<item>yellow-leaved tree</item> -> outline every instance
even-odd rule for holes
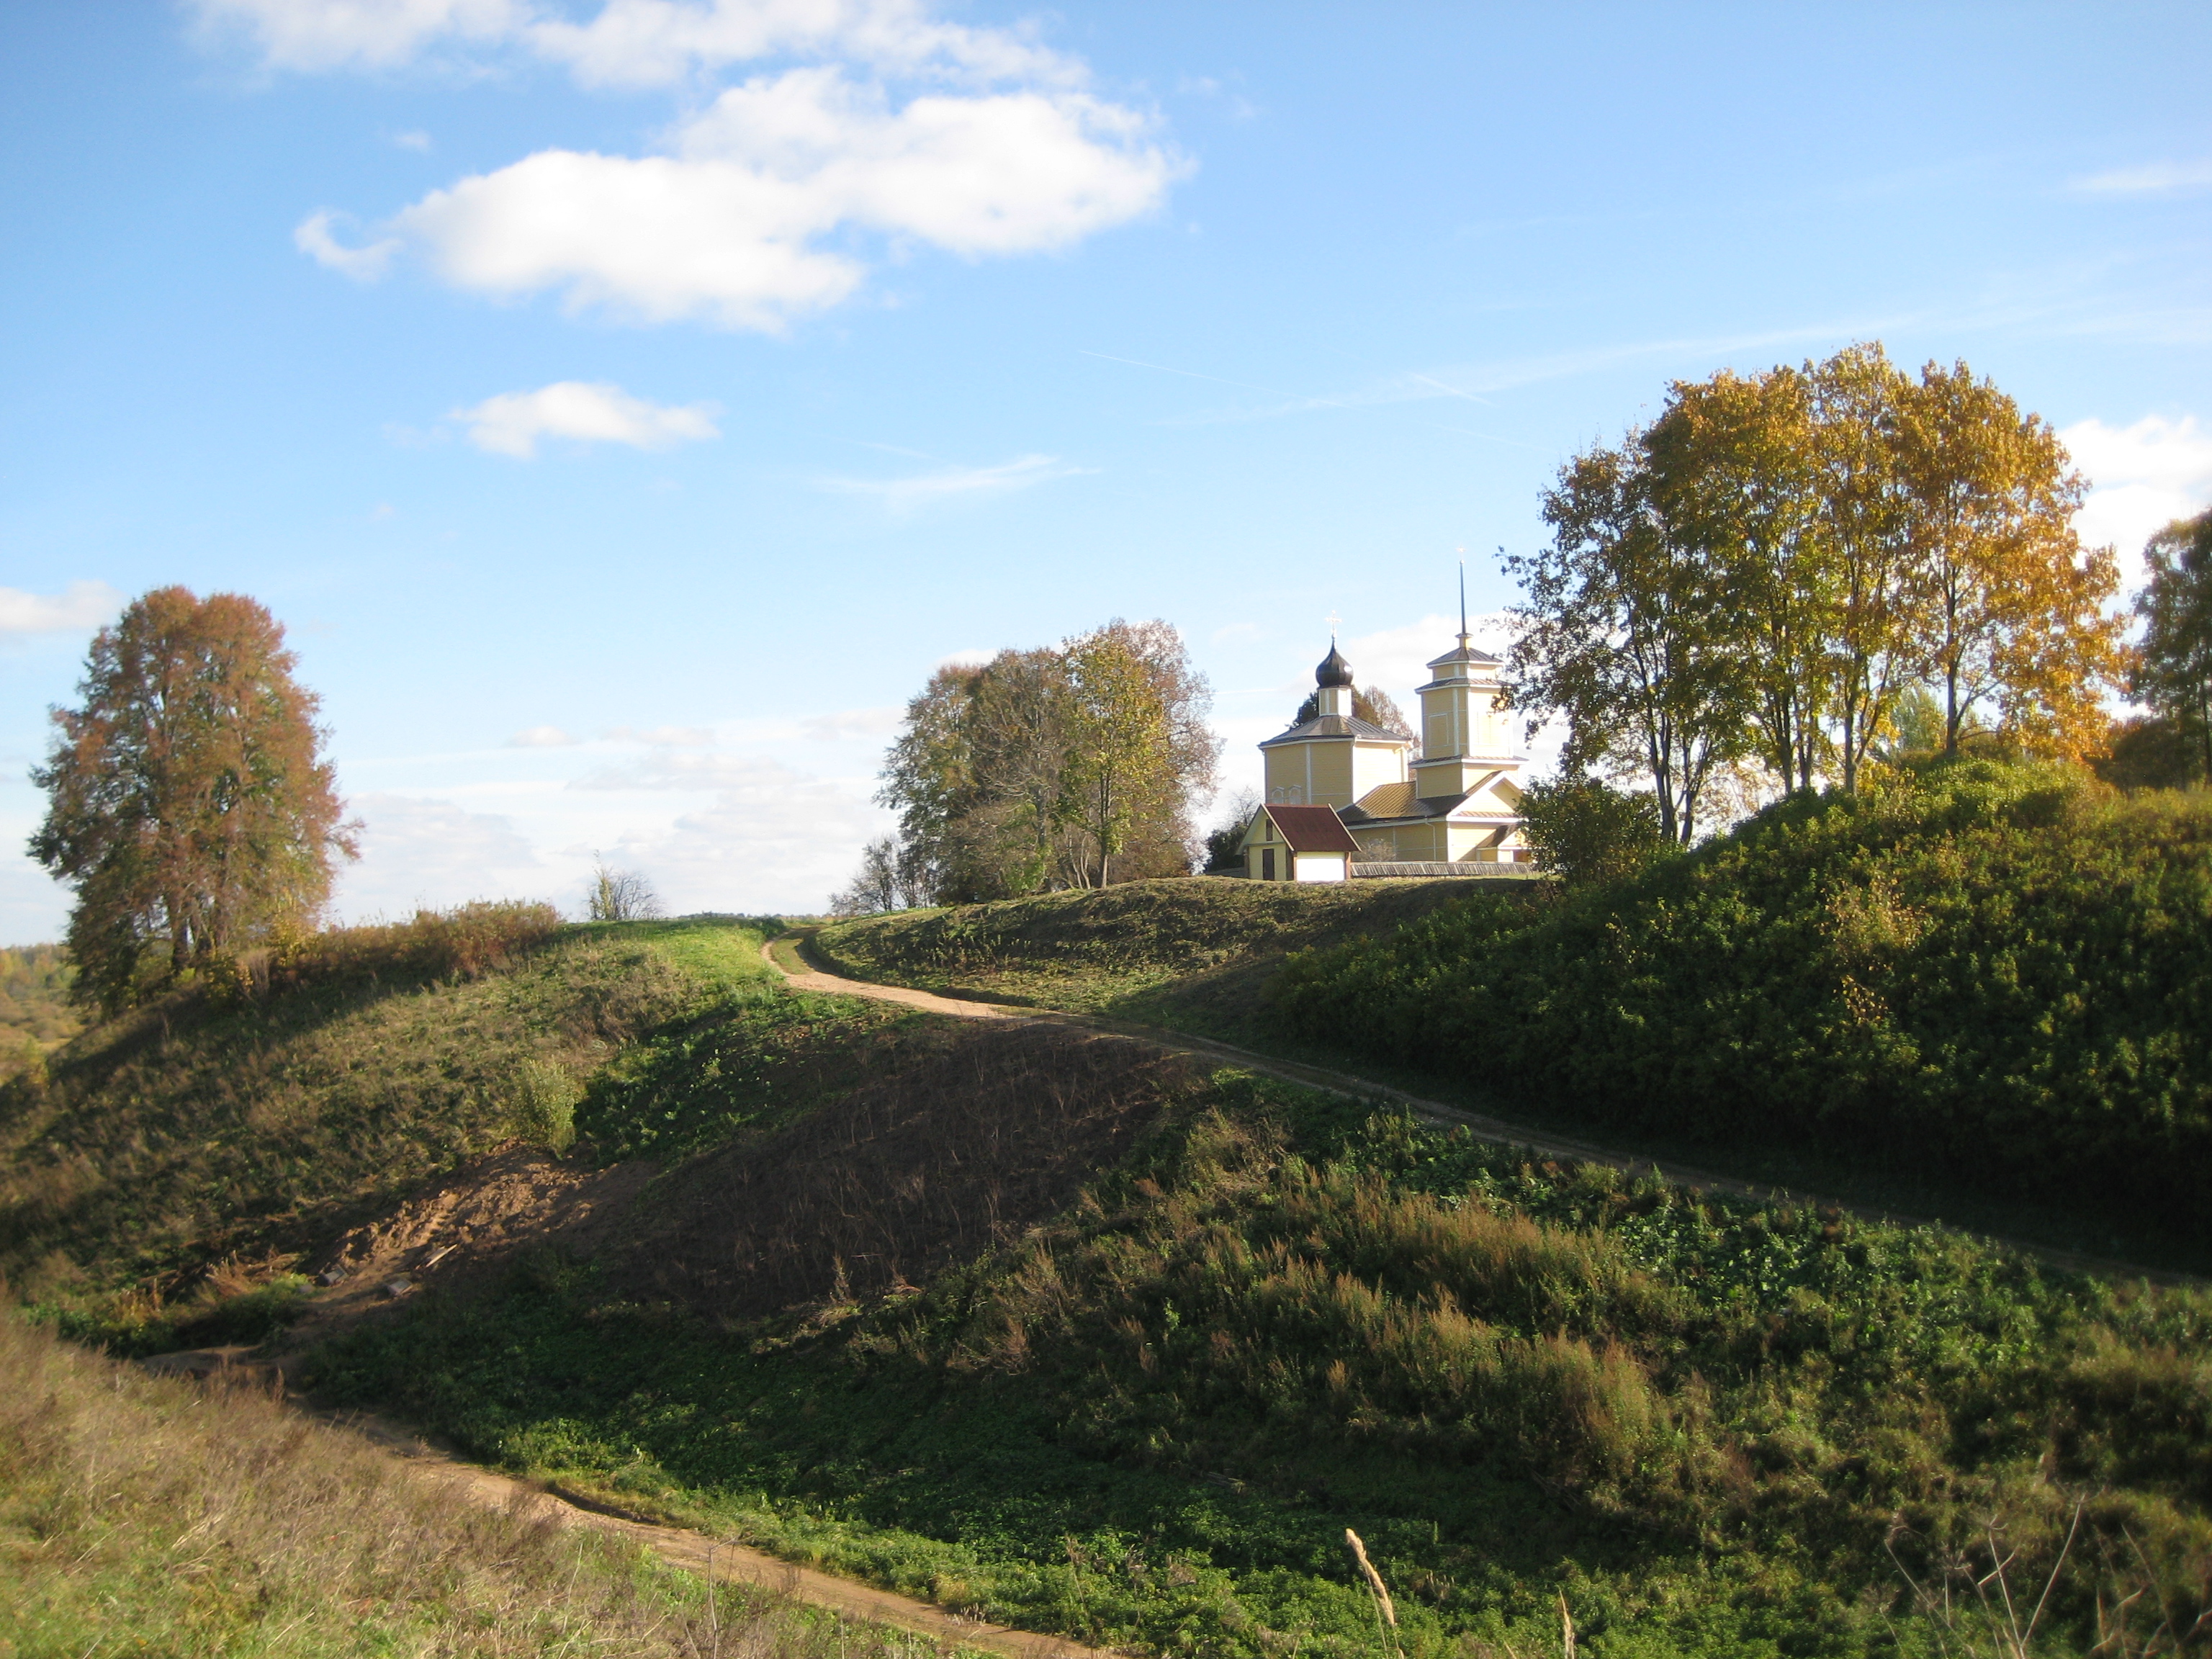
[[[2128,663],[2124,619],[2102,610],[2118,586],[2113,550],[2082,548],[2071,521],[2085,489],[2054,430],[1960,362],[1948,370],[1932,362],[1900,392],[1896,443],[1908,524],[1912,652],[1944,709],[1944,751],[1954,754],[1977,706],[1991,707],[2006,732],[2033,750],[2080,757],[2099,750],[2109,729],[2100,693],[2120,682]]]

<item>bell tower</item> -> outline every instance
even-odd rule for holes
[[[1432,678],[1418,690],[1421,706],[1420,758],[1412,763],[1417,799],[1451,798],[1464,795],[1504,769],[1517,769],[1519,759],[1510,754],[1506,717],[1501,708],[1504,688],[1498,676],[1501,660],[1473,647],[1466,621],[1463,566],[1461,577],[1461,625],[1455,648],[1427,664]]]

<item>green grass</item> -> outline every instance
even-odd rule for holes
[[[2061,1276],[1958,1235],[1877,1226],[1800,1207],[1710,1202],[1596,1168],[1531,1167],[1498,1149],[1231,1072],[1195,1088],[1174,1120],[1054,1224],[913,1296],[731,1328],[612,1293],[595,1267],[542,1261],[490,1300],[431,1303],[324,1356],[315,1380],[336,1397],[395,1401],[491,1458],[741,1534],[772,1549],[1031,1627],[1209,1655],[1376,1652],[1376,1626],[1340,1547],[1345,1526],[1362,1533],[1398,1596],[1407,1653],[1542,1651],[1565,1593],[1590,1653],[1856,1655],[1972,1650],[1972,1632],[1915,1613],[1903,1570],[1965,1595],[1985,1522],[1998,1527],[2016,1589],[2061,1562],[2048,1651],[2075,1650],[2099,1613],[2136,1590],[2135,1638],[2196,1617],[2212,1566],[2212,1383],[2206,1296]],[[2083,1535],[2061,1553],[2077,1496]]]

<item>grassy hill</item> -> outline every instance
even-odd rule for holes
[[[304,1310],[317,1350],[292,1360],[327,1400],[397,1409],[493,1460],[629,1512],[675,1518],[1011,1623],[1169,1654],[1556,1654],[1563,1597],[1588,1655],[1876,1656],[2007,1651],[1995,1564],[2025,1611],[2051,1585],[2030,1651],[2203,1652],[2212,1604],[2212,1294],[2058,1274],[2001,1246],[1789,1204],[1716,1201],[1602,1169],[1546,1164],[1375,1109],[1092,1031],[951,1021],[788,990],[762,975],[759,927],[729,921],[569,928],[446,919],[342,942],[234,988],[204,988],[82,1036],[0,1096],[0,1249],[45,1318],[125,1350],[269,1330]],[[1438,886],[1269,893],[1194,881],[849,927],[885,969],[951,938],[992,937],[1002,987],[1119,1009],[1250,1009],[1289,945],[1445,927],[1469,908]],[[568,1149],[549,1169],[628,1168],[649,1176],[589,1249],[510,1243],[472,1273],[410,1267],[424,1288],[347,1325],[319,1322],[348,1295],[298,1276],[354,1224],[514,1166],[516,1128]],[[1347,1527],[1361,1534],[1397,1601],[1388,1632],[1343,1547]],[[1106,965],[1107,988],[1087,994],[1054,937],[1073,925]]]
[[[1633,1134],[1668,1133],[1704,1147],[1797,1147],[1899,1176],[2163,1230],[2197,1259],[2212,1252],[2212,795],[2119,796],[2078,771],[1975,763],[1931,766],[1863,796],[1796,797],[1687,856],[1660,863],[1627,883],[1588,890],[1539,915],[1495,902],[1460,904],[1394,933],[1353,940],[1295,961],[1275,988],[1275,1017],[1290,1029],[1333,1023],[1346,1051],[1388,1058],[1415,1054],[1439,1071],[1480,1067],[1504,1079],[1523,1109]]]

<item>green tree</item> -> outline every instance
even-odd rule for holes
[[[1683,845],[1694,838],[1700,800],[1715,769],[1743,752],[1747,721],[1739,659],[1728,646],[1729,598],[1714,568],[1692,542],[1675,533],[1655,500],[1640,433],[1617,447],[1595,447],[1568,463],[1541,507],[1553,543],[1532,556],[1510,556],[1504,564],[1523,589],[1508,671],[1510,705],[1536,718],[1562,714],[1569,727],[1562,763],[1571,775],[1595,769],[1640,772],[1650,780],[1662,833]]]
[[[2118,682],[2124,665],[2122,619],[2106,616],[2100,607],[2118,589],[2117,563],[2111,549],[2083,550],[2070,523],[2084,489],[2054,431],[1961,362],[1947,370],[1932,362],[1901,392],[1898,449],[1909,511],[1914,595],[1912,629],[1919,669],[1935,687],[1945,709],[1945,751],[1953,755],[1977,705],[1991,705],[2005,734],[2035,750],[2079,755],[2095,751],[2107,730],[2099,693]]]
[[[2212,510],[2191,519],[2172,523],[2151,539],[2145,550],[2149,578],[2135,606],[2146,628],[2130,683],[2130,694],[2154,709],[2192,749],[2196,776],[2212,781]]]
[[[81,691],[82,708],[52,711],[58,735],[46,763],[31,775],[49,798],[47,817],[29,845],[33,856],[76,890],[68,945],[79,969],[76,994],[114,1009],[137,994],[142,959],[160,950],[171,977],[213,956],[311,925],[327,900],[334,858],[356,853],[314,721],[319,699],[296,684],[280,625],[253,599],[226,593],[199,599],[179,586],[149,592],[94,639]]]

